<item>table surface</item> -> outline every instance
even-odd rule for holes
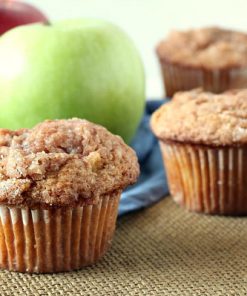
[[[241,218],[209,216],[189,213],[178,207],[170,198],[166,198],[148,209],[124,216],[118,220],[117,230],[112,247],[104,259],[94,266],[77,272],[63,273],[51,275],[30,275],[4,271],[0,271],[0,295],[104,295],[191,295],[247,295],[247,218]]]

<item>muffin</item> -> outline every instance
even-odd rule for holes
[[[240,215],[247,214],[247,93],[247,89],[231,91],[219,95],[198,90],[176,93],[172,100],[158,109],[153,115],[151,121],[152,130],[159,139],[167,174],[170,191],[175,201],[189,210],[211,214]]]
[[[47,121],[39,124],[32,129],[23,129],[16,131],[0,129],[0,268],[23,272],[36,273],[47,273],[74,270],[94,263],[104,255],[111,242],[115,227],[119,200],[122,190],[127,186],[135,182],[139,174],[139,167],[135,152],[123,142],[121,138],[112,134],[102,127],[84,120],[76,119]]]
[[[167,96],[170,97],[177,91],[188,90],[202,86],[205,90],[217,93],[221,93],[228,89],[239,88],[243,88],[247,87],[247,34],[240,32],[212,27],[210,28],[205,28],[179,32],[175,31],[170,34],[166,40],[160,42],[157,48],[157,52],[162,70],[163,78]]]

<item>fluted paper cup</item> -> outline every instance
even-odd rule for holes
[[[229,89],[239,88],[243,88],[247,87],[247,68],[228,68],[216,70],[212,70],[208,69],[191,67],[172,63],[168,61],[162,59],[160,61],[163,79],[164,86],[166,91],[166,96],[171,97],[178,91],[183,91],[190,90],[196,88],[201,87],[205,90],[215,93],[220,93],[225,91]]]
[[[74,270],[94,263],[104,255],[110,245],[113,236],[118,209],[120,193],[114,195],[101,197],[97,204],[80,206],[73,208],[41,209],[17,208],[5,206],[0,206],[0,268],[16,271],[34,273],[48,273]]]
[[[172,142],[168,142],[160,141],[161,148],[167,173],[168,181],[171,193],[175,201],[189,210],[199,212],[210,214],[237,215],[243,215],[247,214],[247,147],[209,147],[197,145],[185,144],[179,144]]]

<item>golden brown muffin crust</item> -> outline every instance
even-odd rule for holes
[[[170,102],[160,107],[153,115],[151,121],[151,127],[157,137],[163,140],[169,140],[181,142],[218,146],[224,146],[236,144],[247,144],[247,89],[229,91],[225,93],[218,95],[197,89],[190,91],[176,93]]]
[[[66,206],[74,206],[80,204],[96,202],[99,197],[122,189],[135,182],[139,174],[139,167],[135,152],[123,142],[121,138],[112,134],[102,127],[84,120],[76,119],[62,120],[46,121],[37,125],[32,129],[24,129],[17,131],[12,131],[0,128],[0,204],[27,206],[33,207]]]
[[[177,63],[185,66],[200,67],[208,69],[219,69],[231,67],[239,67],[247,65],[247,34],[240,32],[213,27],[206,28],[183,31],[172,31],[169,36],[158,45],[157,52],[161,60],[169,61],[173,63]]]

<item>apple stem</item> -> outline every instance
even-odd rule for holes
[[[47,20],[47,21],[43,23],[45,26],[50,26],[51,25],[50,21]]]

